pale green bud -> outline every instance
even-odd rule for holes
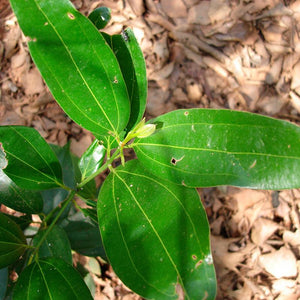
[[[143,138],[147,137],[151,135],[155,132],[156,126],[155,124],[147,124],[139,128],[135,131],[135,135],[139,138]]]

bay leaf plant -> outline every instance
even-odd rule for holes
[[[147,91],[146,69],[143,55],[131,29],[127,29],[120,34],[111,36],[101,31],[109,19],[110,11],[106,8],[99,8],[88,17],[79,13],[68,0],[9,0],[27,41],[32,58],[56,100],[68,116],[78,124],[93,133],[95,140],[79,159],[71,154],[68,145],[61,147],[48,144],[35,129],[21,126],[0,126],[0,203],[21,213],[19,218],[0,212],[0,299],[92,299],[92,295],[81,274],[72,266],[72,251],[91,257],[100,256],[109,262],[122,281],[135,292],[148,299],[214,299],[216,295],[216,280],[210,244],[209,224],[196,188],[225,185],[258,189],[287,189],[300,187],[300,131],[298,126],[285,121],[239,111],[209,109],[186,109],[173,111],[146,122],[143,117],[146,105]],[[104,171],[108,175],[98,191],[94,178]],[[133,150],[138,158],[126,161],[124,151]],[[79,205],[78,198],[86,205]]]

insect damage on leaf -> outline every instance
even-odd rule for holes
[[[67,14],[69,18],[69,19],[74,20],[75,18],[75,17],[72,13],[68,12]]]
[[[181,284],[178,282],[177,281],[175,288],[176,293],[178,296],[178,300],[184,300],[185,298],[185,294]]]
[[[182,160],[183,160],[183,159],[185,155],[184,154],[181,158],[177,159],[173,157],[172,156],[171,163],[174,165],[178,164],[176,163],[178,162]]]

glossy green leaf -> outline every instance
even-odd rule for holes
[[[3,214],[15,222],[21,229],[22,230],[24,230],[32,223],[32,219],[31,215],[25,215],[17,217],[13,215]]]
[[[110,36],[103,33],[103,35],[115,54],[118,60],[127,88],[131,104],[131,110],[130,119],[125,130],[128,132],[140,121],[144,113],[146,107],[147,91],[147,78],[145,61],[141,50],[132,30],[128,28],[123,31],[121,35],[116,35]]]
[[[83,255],[95,257],[96,256],[100,256],[103,258],[105,257],[105,253],[102,244],[99,228],[95,223],[91,221],[87,218],[82,216],[83,215],[79,213],[69,219],[68,224],[62,224],[63,228],[66,232],[69,240],[70,240],[71,248],[75,251]]]
[[[19,187],[32,190],[42,190],[60,186],[62,181],[62,176],[60,164],[51,148],[36,130],[32,128],[20,126],[0,126],[0,143],[2,146],[6,155],[7,165],[3,170],[5,174],[19,186]]]
[[[105,7],[100,7],[96,9],[88,16],[88,17],[96,27],[98,29],[103,29],[111,19],[111,11],[109,8]]]
[[[22,189],[19,187],[0,169],[0,203],[20,212],[32,214],[38,213],[42,211],[43,207],[43,200],[40,192],[35,192],[28,190]]]
[[[50,145],[52,149],[56,155],[58,159],[62,169],[62,173],[63,181],[65,185],[71,188],[75,188],[76,184],[75,164],[73,160],[73,157],[70,151],[70,144],[68,143],[63,147],[56,145]],[[43,211],[46,215],[59,205],[61,202],[65,200],[68,194],[68,191],[62,188],[58,188],[56,189],[47,190],[42,192],[43,201],[44,201]],[[59,220],[66,218],[68,214],[71,207],[70,203],[64,211]],[[53,217],[55,217],[55,213]]]
[[[300,164],[300,128],[288,122],[254,114],[227,110],[193,109],[173,111],[150,121],[158,126],[155,133],[149,137],[135,141],[133,147],[142,164],[155,175],[185,186],[200,187],[223,185],[229,185],[262,189],[280,189],[300,187],[300,178],[299,174]]]
[[[157,178],[145,171],[142,165],[137,160],[133,160],[111,172],[103,184],[99,194],[98,207],[98,214],[100,230],[107,256],[115,272],[126,285],[144,297],[151,299],[181,299],[176,292],[183,291],[186,299],[214,299],[216,291],[216,285],[209,239],[209,227],[205,212],[196,190],[173,184]]]
[[[61,188],[59,189],[54,189],[43,191],[42,193],[44,204],[43,210],[44,214],[48,214],[64,200],[65,200],[69,192]],[[68,212],[68,209],[66,209],[66,210],[63,214],[65,217]]]
[[[98,194],[96,185],[95,180],[90,180],[89,182],[82,187],[78,193],[79,196],[84,199],[96,199]],[[73,162],[75,173],[75,179],[77,183],[80,183],[81,181],[82,175],[79,166],[79,158],[76,156],[72,155]]]
[[[72,256],[70,243],[66,233],[63,229],[58,226],[54,226],[51,232],[47,236],[45,240],[40,247],[38,254],[39,258],[52,257],[56,257],[61,258],[72,266]],[[43,236],[46,230],[42,230],[33,239],[33,246],[37,246],[37,245]]]
[[[95,26],[84,16],[78,12],[68,0],[42,0],[38,1],[34,0],[23,1],[11,0],[11,4],[22,30],[29,41],[28,45],[33,59],[39,69],[49,88],[57,101],[66,113],[81,126],[98,135],[106,135],[110,132],[117,134],[123,130],[128,122],[130,111],[130,105],[126,88],[117,60],[109,47]]]
[[[90,146],[84,153],[79,160],[79,161],[78,165],[82,175],[81,180],[82,181],[97,171],[101,166],[105,157],[106,151],[105,147],[99,143],[99,142],[96,138],[93,143]]]
[[[0,300],[3,300],[5,296],[7,288],[8,278],[8,268],[4,268],[0,269]]]
[[[62,170],[63,177],[63,181],[65,185],[71,188],[75,188],[76,186],[76,177],[75,166],[73,161],[72,154],[70,151],[70,143],[67,143],[65,146],[61,147],[57,145],[50,145],[52,149],[56,155],[60,163]]]
[[[81,208],[82,213],[87,217],[89,217],[91,220],[92,221],[96,224],[98,224],[97,211],[95,208],[91,209],[92,208]]]
[[[13,300],[19,300],[28,299],[33,300],[38,299],[53,300],[51,299],[60,300],[73,300],[92,299],[90,292],[80,275],[72,266],[61,259],[52,257],[48,257],[34,262],[24,269],[24,270],[19,277],[13,293]]]
[[[92,296],[94,297],[96,292],[96,285],[94,280],[90,273],[89,273],[84,277],[84,281],[87,286],[88,287],[90,291]]]
[[[18,225],[11,219],[2,213],[0,213],[0,269],[5,267],[13,263],[18,260],[18,259],[24,252],[28,246],[27,245],[25,237],[22,231]]]

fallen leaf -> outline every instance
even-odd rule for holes
[[[292,251],[284,246],[279,249],[279,250],[266,254],[262,255],[259,259],[259,264],[269,273],[275,277],[278,278],[287,277],[285,278],[293,277],[297,275],[297,268],[296,259]]]
[[[267,239],[279,228],[278,224],[270,220],[262,218],[259,218],[254,224],[252,228],[251,234],[251,238],[254,244],[258,245],[259,246],[263,245]]]

